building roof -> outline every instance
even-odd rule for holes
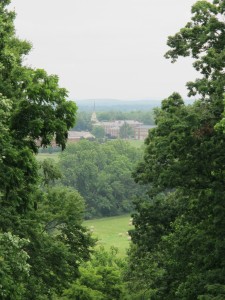
[[[93,136],[90,132],[86,131],[69,131],[68,134],[68,140],[71,139],[87,138],[94,138],[94,134]]]
[[[137,121],[131,120],[117,120],[113,121],[109,121],[111,122],[105,121],[104,121],[100,123],[104,126],[113,127],[120,127],[126,123],[126,124],[130,125],[134,125],[139,126],[143,124],[143,123]]]

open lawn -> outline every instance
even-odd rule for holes
[[[126,255],[126,250],[129,248],[130,238],[128,234],[128,230],[130,230],[134,228],[130,221],[131,217],[128,215],[124,215],[122,216],[110,217],[85,221],[84,224],[91,231],[93,231],[93,237],[97,238],[98,240],[97,244],[104,246],[107,251],[112,246],[117,247],[119,251],[118,256],[123,257]]]
[[[136,148],[141,148],[144,144],[144,140],[135,140],[131,139],[129,140],[125,140],[128,141],[130,144],[131,145]]]
[[[39,153],[36,157],[38,161],[43,161],[44,159],[51,158],[55,160],[57,162],[59,159],[59,153],[61,152],[56,152],[51,154],[49,153]]]

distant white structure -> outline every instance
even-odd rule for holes
[[[95,138],[90,132],[86,131],[69,131],[68,134],[68,142],[76,142],[82,139],[90,139]]]
[[[97,116],[95,110],[95,101],[94,103],[93,112],[91,116],[91,120],[92,124],[96,126],[101,125],[101,124],[97,118]]]
[[[91,116],[91,122],[94,124],[99,123],[98,119],[97,118],[96,112],[94,111]]]

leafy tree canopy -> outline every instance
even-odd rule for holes
[[[92,133],[96,138],[100,138],[100,139],[105,137],[105,131],[103,127],[99,126],[94,126],[92,132]]]
[[[43,70],[39,69],[35,70],[23,65],[23,59],[29,52],[31,47],[28,42],[19,40],[15,35],[14,23],[15,13],[7,10],[7,5],[10,1],[1,1],[0,6],[1,17],[0,20],[1,33],[0,52],[0,101],[1,129],[0,138],[1,142],[0,151],[1,162],[0,189],[2,196],[2,203],[9,203],[11,200],[10,207],[14,202],[17,210],[23,211],[29,207],[29,202],[28,197],[33,185],[37,179],[37,168],[33,154],[37,152],[38,148],[36,140],[40,140],[40,144],[44,146],[49,145],[55,136],[56,143],[64,148],[66,142],[68,129],[73,125],[75,121],[76,105],[70,101],[66,101],[67,94],[66,90],[58,86],[58,77],[54,75],[49,75]]]
[[[64,185],[76,188],[84,198],[87,204],[86,217],[107,216],[115,215],[132,211],[132,198],[142,192],[138,185],[134,183],[131,174],[134,169],[135,163],[138,162],[141,157],[141,153],[126,142],[121,140],[108,142],[103,144],[84,140],[74,145],[69,145],[67,149],[61,155],[59,164],[63,175],[63,177],[61,181]]]
[[[39,172],[39,167],[35,157],[39,146],[48,146],[54,138],[56,143],[64,149],[66,144],[68,129],[74,125],[77,107],[73,102],[67,100],[67,91],[58,85],[58,77],[54,75],[49,75],[43,70],[30,68],[23,64],[24,58],[29,52],[31,48],[30,44],[17,38],[15,34],[14,23],[15,13],[7,9],[10,0],[2,0],[0,4],[0,171],[0,298],[4,300],[19,299],[52,299],[53,295],[59,295],[68,284],[79,276],[78,269],[80,263],[88,259],[89,253],[89,248],[93,243],[89,236],[81,225],[84,207],[84,202],[78,192],[65,187],[50,188],[49,184],[59,177],[59,173],[50,162],[46,162],[42,172]]]
[[[126,138],[124,139],[134,137],[134,130],[129,124],[125,122],[120,128],[119,134],[120,136],[120,138]]]
[[[29,275],[30,267],[28,262],[29,256],[26,251],[23,250],[24,246],[30,242],[28,240],[22,239],[10,233],[0,233],[0,283],[1,281],[0,289],[0,293],[1,299],[16,299],[20,300],[24,299],[25,289],[25,283]]]
[[[111,248],[110,252],[106,252],[103,247],[94,252],[89,262],[85,263],[80,267],[81,277],[66,290],[64,292],[64,297],[62,297],[62,300],[76,299],[83,299],[93,300],[97,299],[102,300],[118,299],[124,300],[126,299],[124,287],[121,274],[122,269],[124,264],[123,264],[122,260],[117,257],[117,249]]]
[[[131,292],[135,297],[146,299],[224,299],[225,276],[224,259],[223,254],[225,250],[224,235],[224,203],[225,197],[223,184],[224,180],[224,153],[225,141],[223,124],[224,120],[224,88],[225,84],[224,65],[225,44],[224,1],[198,1],[192,8],[192,20],[176,34],[168,38],[168,44],[171,48],[165,56],[175,62],[179,56],[192,56],[195,60],[193,67],[201,73],[201,78],[187,84],[190,95],[198,95],[200,99],[190,106],[185,106],[181,96],[175,92],[162,102],[161,109],[156,112],[156,128],[151,130],[147,139],[144,159],[138,166],[134,176],[136,181],[142,184],[151,184],[148,192],[149,198],[136,201],[136,208],[137,212],[134,216],[135,229],[132,233],[133,246],[130,251],[128,269],[125,276]]]
[[[153,110],[148,110],[150,111],[131,111],[127,112],[117,111],[101,112],[97,112],[97,116],[100,122],[101,121],[105,121],[124,120],[135,120],[141,122],[142,122],[147,125],[154,125],[154,114]]]

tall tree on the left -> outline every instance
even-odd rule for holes
[[[76,279],[79,262],[88,258],[88,248],[92,242],[81,225],[82,220],[83,200],[77,193],[63,192],[58,191],[62,205],[66,206],[67,201],[71,201],[78,216],[74,218],[67,218],[64,215],[70,211],[59,211],[64,217],[56,216],[64,220],[61,229],[57,229],[57,234],[50,234],[46,229],[45,219],[40,216],[41,207],[44,201],[48,203],[49,192],[39,189],[40,182],[38,174],[38,166],[34,155],[38,152],[37,140],[39,140],[39,146],[48,146],[54,138],[56,143],[64,149],[66,144],[68,129],[74,126],[77,107],[72,101],[67,101],[67,91],[58,86],[58,77],[54,75],[49,75],[43,70],[26,67],[23,63],[24,56],[28,54],[32,46],[26,41],[16,38],[14,25],[15,13],[6,8],[10,4],[10,0],[0,0],[0,7],[0,244],[4,233],[12,234],[11,245],[9,242],[9,249],[13,249],[14,240],[18,241],[29,240],[29,243],[19,242],[18,250],[25,251],[27,255],[23,261],[24,267],[30,263],[30,270],[25,282],[20,278],[21,282],[17,289],[12,293],[8,288],[10,281],[14,282],[12,261],[15,257],[15,250],[6,251],[0,246],[0,278],[10,278],[4,285],[1,281],[0,290],[0,299],[51,299],[53,294],[60,293],[63,288],[67,286],[68,281]],[[49,218],[55,219],[54,212]],[[48,218],[47,223],[53,221]]]
[[[0,113],[5,116],[1,118],[2,128],[0,137],[1,141],[0,146],[1,164],[0,189],[3,195],[5,205],[11,205],[13,201],[17,210],[24,212],[28,208],[30,204],[28,200],[29,192],[36,180],[36,164],[33,155],[38,149],[36,142],[39,139],[42,146],[49,145],[54,138],[57,144],[65,148],[68,129],[74,125],[77,106],[71,101],[66,101],[67,94],[66,90],[58,86],[58,77],[54,75],[49,75],[43,70],[38,69],[34,70],[23,65],[23,57],[29,53],[31,46],[28,42],[19,40],[15,35],[14,23],[15,13],[6,9],[7,5],[11,2],[8,0],[4,0],[0,2],[0,85],[1,109]]]

